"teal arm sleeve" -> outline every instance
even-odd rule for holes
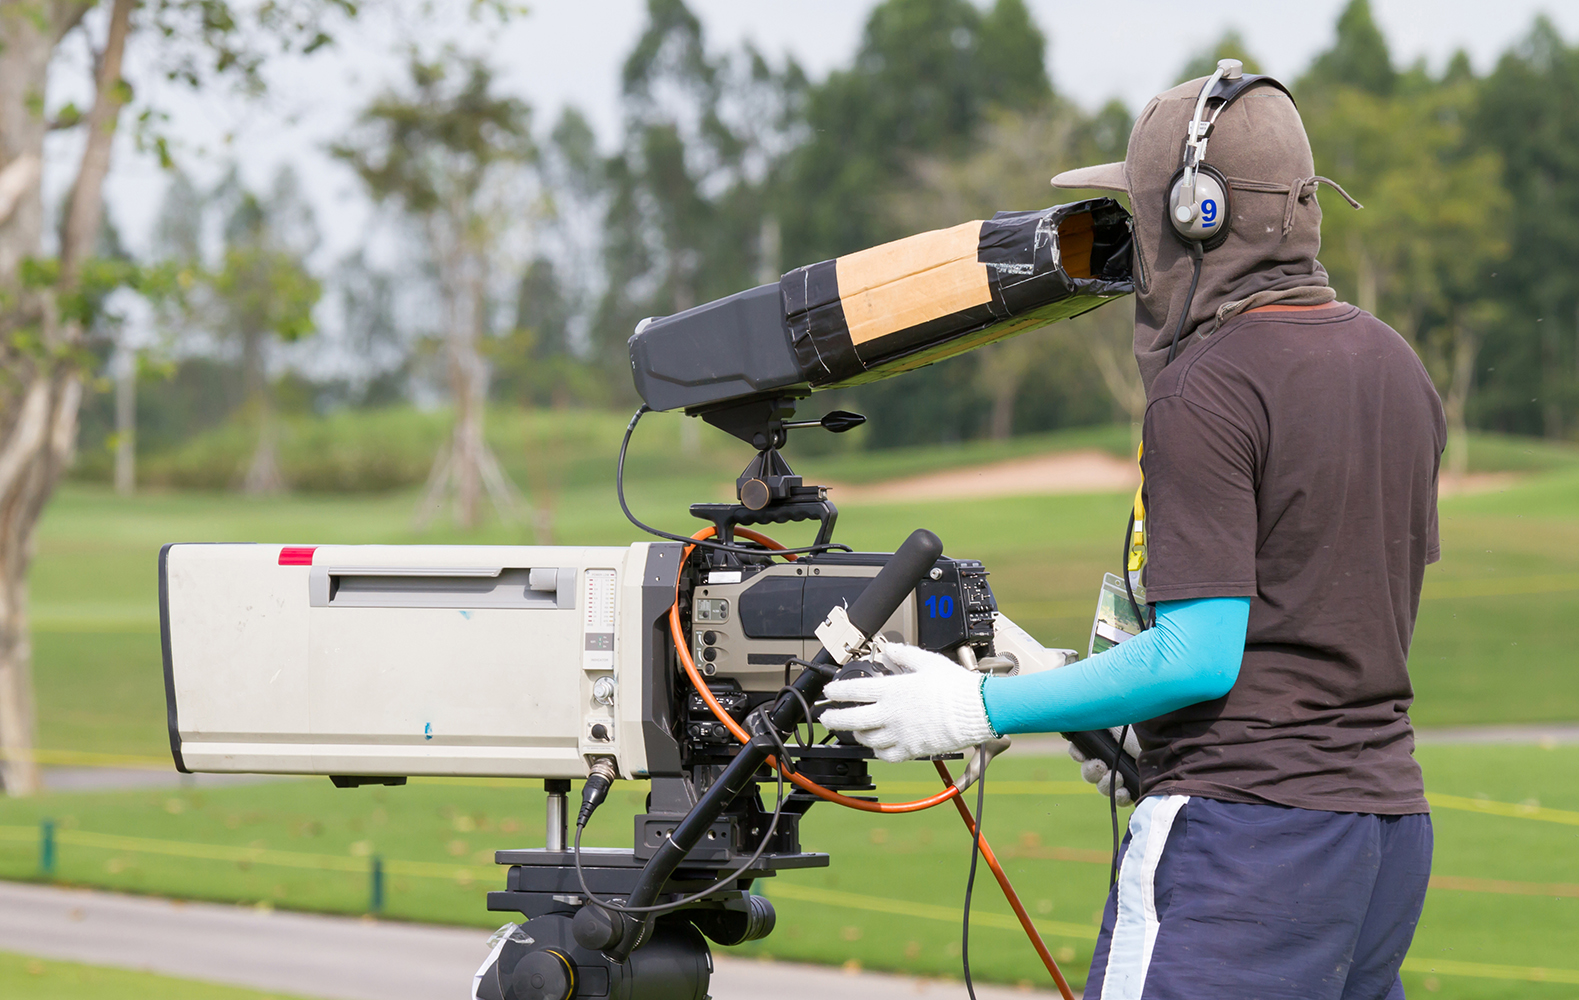
[[[1000,734],[1087,731],[1138,723],[1192,704],[1225,696],[1236,682],[1244,650],[1250,603],[1246,596],[1158,602],[1155,626],[1117,646],[1070,666],[1024,675],[987,678],[981,692],[991,726]]]

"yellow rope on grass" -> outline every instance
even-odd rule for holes
[[[1508,818],[1516,818],[1579,826],[1579,812],[1544,807],[1531,803],[1511,803],[1431,792],[1427,792],[1426,797],[1432,808],[1464,811]]]
[[[75,830],[57,830],[54,835],[58,844],[104,850],[261,865],[366,874],[370,863],[367,857],[332,855],[284,851],[245,846],[179,842]],[[440,863],[393,860],[384,860],[383,865],[386,874],[463,880],[493,877],[499,872],[496,867],[480,868]],[[40,835],[39,829],[30,827],[0,826],[0,841],[36,842]]]

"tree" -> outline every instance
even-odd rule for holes
[[[397,206],[418,230],[442,303],[441,330],[456,421],[451,439],[436,459],[418,518],[423,522],[441,506],[444,495],[453,493],[456,520],[467,529],[478,525],[484,487],[502,516],[511,517],[518,501],[484,438],[484,416],[489,375],[480,346],[492,327],[494,267],[509,234],[511,221],[523,217],[521,181],[538,154],[530,131],[530,109],[520,100],[495,94],[493,71],[482,60],[447,52],[435,62],[424,62],[413,52],[408,63],[409,87],[406,92],[387,91],[360,114],[356,134],[331,150],[352,166],[375,200]]]
[[[895,211],[895,190],[911,188],[911,176],[969,157],[997,114],[1022,112],[1027,122],[1057,111],[1044,60],[1045,39],[1021,0],[998,0],[984,11],[967,0],[887,0],[872,10],[853,66],[806,90],[805,139],[788,156],[771,205],[781,223],[784,261],[790,267],[827,259],[941,225],[951,225],[998,209],[1038,207],[1050,203],[1045,164],[1025,165],[1023,196],[998,191],[988,209],[975,199],[969,214],[959,214],[938,191],[921,195],[913,210]],[[994,378],[995,389],[986,393],[977,358],[941,362],[898,381],[881,382],[849,393],[849,401],[873,417],[865,440],[878,446],[914,442],[924,433],[931,440],[955,440],[974,435],[984,422],[1002,427],[1019,389]],[[1022,368],[1013,357],[999,359],[1005,372]],[[1024,348],[1006,347],[997,354],[1010,356]]]
[[[1397,78],[1386,41],[1375,23],[1368,0],[1351,0],[1337,20],[1335,41],[1332,47],[1318,56],[1298,83],[1296,89],[1301,92],[1324,88],[1351,87],[1379,97],[1385,97],[1392,94]]]
[[[1480,86],[1480,99],[1469,130],[1476,147],[1494,152],[1502,161],[1501,183],[1511,197],[1509,212],[1512,242],[1519,250],[1487,276],[1489,288],[1503,306],[1505,319],[1498,336],[1487,339],[1478,408],[1480,421],[1506,431],[1564,436],[1579,424],[1579,277],[1570,263],[1579,258],[1579,48],[1566,45],[1550,20],[1541,17],[1524,40],[1502,58]]]
[[[1459,474],[1467,470],[1467,413],[1477,354],[1484,339],[1500,326],[1502,309],[1488,292],[1488,275],[1504,266],[1510,252],[1508,218],[1511,202],[1500,182],[1502,164],[1496,152],[1472,144],[1468,132],[1475,101],[1475,81],[1456,77],[1434,82],[1418,70],[1402,80],[1390,98],[1343,85],[1305,104],[1305,118],[1318,165],[1340,164],[1339,177],[1355,177],[1356,195],[1368,205],[1363,211],[1328,213],[1324,219],[1325,261],[1338,287],[1361,287],[1361,304],[1397,329],[1419,352],[1443,395],[1449,426],[1448,469]]]
[[[355,404],[365,406],[386,405],[406,397],[412,359],[397,299],[398,277],[393,273],[370,262],[364,250],[358,248],[338,263],[330,282],[336,293],[340,329],[346,350],[360,362],[348,382],[347,395]]]
[[[294,172],[285,166],[276,177],[271,194],[265,199],[244,188],[234,170],[221,186],[217,201],[229,209],[224,226],[224,247],[219,268],[204,275],[196,309],[199,319],[220,338],[238,341],[243,383],[240,417],[254,430],[256,445],[241,482],[243,492],[257,496],[282,492],[286,485],[278,464],[278,425],[269,370],[269,357],[273,341],[295,342],[315,331],[312,313],[322,294],[322,284],[308,271],[305,262],[319,240],[310,208],[302,198]]]
[[[836,71],[808,93],[805,105],[809,139],[792,154],[779,201],[786,259],[792,266],[823,260],[906,235],[883,210],[883,194],[917,157],[962,154],[993,109],[1035,111],[1053,94],[1044,62],[1045,40],[1021,0],[997,0],[985,14],[967,0],[887,0],[871,12],[853,68]]]
[[[526,349],[513,349],[500,368],[515,365],[514,389],[506,387],[505,393],[532,405],[565,406],[604,402],[610,394],[595,365],[588,363],[593,347],[589,333],[591,313],[604,289],[602,281],[603,215],[606,209],[607,177],[592,127],[577,109],[566,108],[550,133],[537,169],[542,187],[543,220],[538,255],[522,274],[516,293],[514,331],[531,339]]]
[[[921,158],[912,165],[909,182],[898,185],[887,201],[897,229],[914,232],[989,216],[999,210],[1041,207],[1065,195],[1047,187],[1047,177],[1061,170],[1123,155],[1131,122],[1121,106],[1110,105],[1091,119],[1070,103],[1051,98],[1036,113],[999,111],[978,132],[967,156]],[[1038,397],[1056,396],[1073,405],[1058,412],[1067,418],[1079,413],[1105,419],[1108,414],[1087,409],[1092,375],[1097,374],[1127,418],[1138,425],[1146,397],[1132,359],[1132,311],[1120,307],[1102,309],[1050,330],[1024,333],[948,363],[975,367],[974,393],[986,406],[986,433],[995,440],[1013,435],[1023,390],[1034,383]]]
[[[597,352],[611,382],[631,396],[626,343],[636,323],[647,316],[670,314],[742,289],[760,277],[766,253],[760,235],[772,210],[765,201],[785,151],[794,144],[804,77],[792,62],[777,71],[750,47],[732,55],[713,56],[707,49],[700,22],[681,0],[649,0],[647,26],[622,68],[624,135],[621,150],[605,164],[606,202],[603,231],[606,286],[592,323]]]
[[[277,46],[313,50],[329,42],[325,12],[351,10],[349,0],[293,0],[243,7],[221,0],[10,0],[0,5],[0,231],[0,360],[6,377],[0,385],[0,725],[1,781],[10,794],[27,794],[38,788],[38,772],[32,758],[33,710],[26,579],[35,525],[72,455],[82,391],[83,338],[92,318],[86,310],[103,297],[86,294],[108,279],[133,277],[127,268],[96,268],[92,253],[103,215],[102,189],[122,108],[135,98],[121,71],[129,37],[146,38],[154,63],[168,75],[194,83],[226,76],[256,86],[263,57]],[[62,209],[57,253],[44,257],[43,147],[45,134],[54,127],[80,129],[83,138],[76,171]],[[78,31],[91,36],[93,102],[86,112],[49,103],[52,59],[64,39]],[[104,12],[90,32],[88,14]]]

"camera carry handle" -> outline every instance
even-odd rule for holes
[[[627,901],[631,908],[651,906],[667,881],[728,805],[747,788],[780,741],[760,730],[740,751],[716,781],[674,829],[672,834],[649,860]],[[918,529],[912,533],[856,599],[847,612],[849,620],[867,637],[874,636],[928,574],[944,550],[940,539],[928,530]],[[803,704],[819,701],[828,678],[821,670],[804,670],[791,685],[800,697],[780,696],[771,713],[757,715],[782,734],[788,732],[803,718]],[[604,953],[610,961],[623,962],[644,935],[636,931],[641,919],[629,913],[619,913],[620,922],[629,924],[630,933],[624,933]],[[813,660],[820,664],[833,664],[834,656],[824,648]]]

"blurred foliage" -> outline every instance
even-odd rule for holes
[[[1386,40],[1375,23],[1368,0],[1351,0],[1340,14],[1335,27],[1335,41],[1331,48],[1319,55],[1299,82],[1298,89],[1304,92],[1331,88],[1352,87],[1380,97],[1389,96],[1397,79]]]
[[[1469,129],[1477,146],[1497,152],[1502,162],[1502,185],[1511,197],[1511,242],[1519,251],[1486,277],[1486,293],[1505,308],[1505,320],[1487,340],[1477,375],[1480,385],[1474,420],[1480,426],[1506,431],[1572,437],[1579,428],[1579,275],[1570,263],[1579,258],[1579,48],[1566,45],[1551,22],[1543,16],[1523,42],[1503,56],[1490,76],[1475,83],[1477,102]]]

